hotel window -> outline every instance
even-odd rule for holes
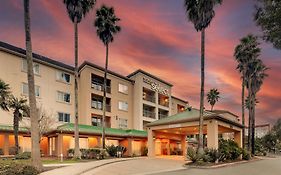
[[[67,83],[70,83],[70,74],[63,72],[57,72],[57,78],[56,76],[57,80]]]
[[[58,112],[58,121],[61,122],[68,122],[69,124],[70,120],[70,114],[66,113],[64,113]]]
[[[92,126],[102,126],[102,122],[101,117],[93,116],[92,119]]]
[[[119,118],[119,128],[128,128],[128,120],[127,119]]]
[[[24,95],[28,95],[28,91],[29,93],[28,88],[28,84],[26,83],[22,83],[22,94]],[[40,97],[40,87],[35,85],[35,95],[36,97]]]
[[[34,63],[33,61],[33,68],[34,74],[39,75],[40,75],[40,71],[39,64],[38,63]],[[27,72],[27,62],[24,58],[22,61],[22,71]]]
[[[118,87],[118,91],[125,94],[128,94],[128,86],[124,85],[119,83]]]
[[[128,103],[123,101],[119,101],[118,104],[118,108],[119,110],[128,111]]]
[[[61,102],[63,102],[70,103],[70,94],[68,93],[63,92],[59,91],[57,91],[57,100]]]

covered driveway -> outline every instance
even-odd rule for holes
[[[175,154],[186,155],[187,146],[191,146],[188,138],[192,138],[196,139],[199,132],[199,110],[191,108],[183,112],[151,123],[147,125],[148,130],[148,156],[153,157],[161,155],[171,155]],[[232,139],[242,148],[242,130],[243,126],[239,122],[238,116],[230,112],[222,110],[217,110],[215,111],[204,111],[204,124],[203,128],[204,138],[204,145],[209,148],[213,148],[218,149],[219,136],[227,139]]]

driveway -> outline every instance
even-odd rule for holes
[[[188,175],[186,174],[195,175],[246,175],[280,175],[281,173],[281,157],[277,158],[274,158],[261,160],[248,163],[235,165],[227,167],[214,169],[189,169],[173,171],[162,173],[152,173],[150,174],[157,175]]]
[[[82,174],[83,175],[130,175],[134,174],[135,175],[140,175],[153,173],[157,173],[171,171],[179,170],[184,169],[183,165],[184,161],[180,159],[174,158],[168,157],[170,158],[148,158],[136,159],[128,161],[118,162],[106,165],[93,169]]]

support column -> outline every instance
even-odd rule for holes
[[[218,149],[218,124],[216,120],[210,120],[212,121],[208,121],[207,128],[207,147],[210,148],[214,149]]]
[[[155,157],[155,141],[153,137],[154,137],[154,132],[150,129],[152,128],[148,128],[148,157]]]
[[[242,139],[243,135],[242,137],[242,131],[238,131],[234,132],[234,140],[238,145],[238,146],[242,148],[243,144],[242,146],[243,141],[242,143]]]
[[[167,155],[171,155],[170,150],[170,139],[168,139],[167,146]]]
[[[58,152],[57,150],[57,156],[61,156],[59,155],[63,154],[63,135],[59,134],[57,138],[58,139],[57,144],[57,148]]]
[[[4,145],[3,149],[4,155],[9,155],[9,136],[6,132],[4,135]]]
[[[181,136],[181,144],[182,152],[185,159],[187,152],[187,150],[186,136],[186,135],[182,135],[184,136]]]
[[[127,149],[128,153],[128,156],[133,156],[133,149],[132,151],[133,146],[133,144],[132,146],[133,140],[130,138],[126,139],[128,140],[128,151]]]
[[[101,138],[102,137],[97,137],[97,145],[100,149],[102,147]]]

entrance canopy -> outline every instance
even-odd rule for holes
[[[190,108],[185,111],[156,121],[151,123],[147,124],[148,138],[148,155],[152,157],[156,155],[170,155],[175,147],[171,143],[177,143],[178,145],[177,149],[181,149],[182,154],[185,155],[186,153],[187,142],[186,140],[187,136],[195,135],[199,134],[199,109]],[[205,136],[208,148],[218,148],[218,142],[219,134],[229,133],[232,134],[232,139],[237,142],[240,147],[242,147],[242,130],[243,126],[239,122],[238,116],[228,111],[222,110],[216,110],[212,111],[205,111],[203,116],[204,118],[203,133]]]

